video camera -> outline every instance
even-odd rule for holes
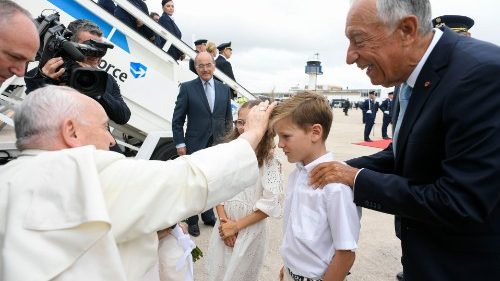
[[[76,62],[82,62],[86,57],[103,57],[106,53],[107,49],[115,47],[112,44],[90,40],[80,43],[70,41],[74,33],[60,23],[60,14],[55,12],[46,16],[42,14],[35,20],[38,30],[41,44],[36,57],[39,62],[38,69],[41,72],[42,67],[52,58],[57,57],[62,57],[65,70],[64,74],[59,78],[59,82],[63,83],[95,99],[99,99],[106,90],[108,75],[105,71],[89,67],[82,67]]]

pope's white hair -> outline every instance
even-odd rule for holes
[[[81,104],[75,96],[81,94],[70,87],[49,85],[31,92],[15,110],[14,120],[16,137],[17,138],[16,145],[19,150],[32,149],[44,149],[46,144],[51,142],[61,130],[61,126],[64,120],[68,118],[76,120],[78,119],[83,108]]]

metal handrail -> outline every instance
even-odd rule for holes
[[[166,41],[164,48],[168,49],[172,45],[174,46],[189,57],[194,59],[197,53],[188,45],[184,42],[176,37],[140,10],[132,4],[126,0],[112,0],[117,4],[137,19],[141,20],[144,24],[150,28],[158,35],[165,39]],[[256,97],[237,82],[233,80],[221,71],[216,68],[214,75],[225,83],[230,87],[242,95],[251,100],[256,99]],[[84,6],[90,0],[75,0]],[[91,1],[93,4],[98,5]]]

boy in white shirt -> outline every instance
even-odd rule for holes
[[[358,210],[354,203],[352,190],[348,186],[341,184],[329,184],[322,189],[313,189],[308,183],[308,174],[314,167],[320,163],[334,160],[332,154],[327,152],[325,144],[331,125],[333,117],[327,100],[322,96],[312,93],[300,93],[277,105],[272,114],[271,126],[279,137],[278,147],[282,148],[290,163],[297,163],[296,168],[289,177],[284,213],[283,234],[283,240],[280,250],[285,265],[280,272],[280,280],[299,280],[303,281],[316,280],[344,280],[354,262],[360,227]]]

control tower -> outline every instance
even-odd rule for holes
[[[305,73],[309,75],[309,80],[308,89],[311,90],[316,90],[317,80],[317,75],[323,75],[321,63],[319,59],[319,53],[316,53],[311,60],[307,61],[307,63],[305,69]]]

